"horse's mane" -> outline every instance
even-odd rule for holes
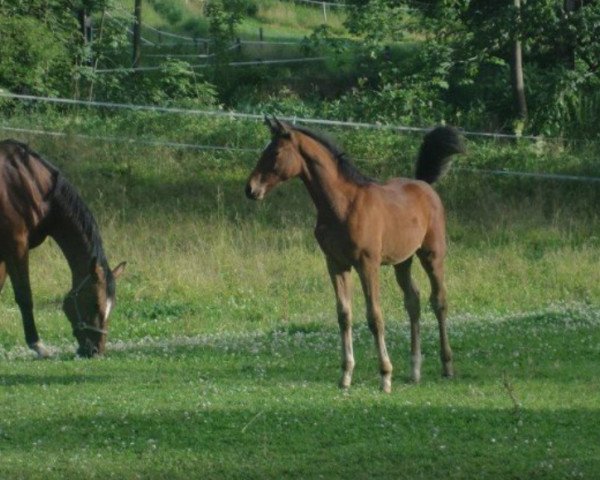
[[[66,179],[62,173],[58,172],[53,194],[53,202],[60,210],[62,214],[72,220],[74,225],[84,238],[89,245],[92,256],[97,258],[100,263],[104,264],[106,260],[99,228],[93,215],[74,186]]]
[[[340,171],[346,179],[360,185],[365,185],[373,183],[377,183],[377,180],[367,176],[360,172],[352,162],[351,159],[331,138],[324,134],[315,132],[305,127],[293,126],[293,129],[302,133],[308,136],[322,145],[329,151],[337,162]]]
[[[108,286],[109,290],[114,290],[114,281],[110,281],[112,277],[103,246],[98,225],[90,209],[85,203],[77,190],[65,177],[57,167],[33,150],[26,144],[19,142],[13,142],[19,145],[26,153],[41,163],[49,170],[53,173],[55,180],[54,186],[51,194],[53,209],[56,208],[58,214],[70,219],[75,227],[80,233],[89,247],[91,256],[96,258],[107,274]]]

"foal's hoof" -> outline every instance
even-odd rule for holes
[[[381,386],[380,384],[381,391],[388,394],[391,393],[391,374],[389,375],[383,375],[381,379]]]
[[[411,378],[412,382],[416,384],[420,383],[421,377],[421,370],[422,358],[420,354],[417,354],[412,356],[412,365]]]
[[[343,373],[339,382],[339,388],[343,390],[347,390],[350,388],[351,384],[351,374],[345,373]]]
[[[50,357],[50,353],[40,340],[39,341],[34,343],[29,345],[29,346],[33,351],[37,353],[37,358],[40,359],[45,359],[49,357]]]
[[[454,378],[454,371],[453,367],[451,363],[447,363],[449,364],[445,364],[443,368],[442,375],[445,378],[450,379]]]

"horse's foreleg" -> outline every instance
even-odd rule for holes
[[[355,363],[353,351],[352,330],[352,317],[351,296],[352,292],[351,271],[349,267],[341,267],[328,257],[327,260],[328,270],[335,290],[338,321],[340,330],[342,351],[341,352],[341,366],[342,372],[340,382],[340,388],[348,388],[351,383],[352,375]]]
[[[359,273],[366,301],[368,325],[374,337],[375,343],[378,353],[381,377],[381,389],[388,394],[391,390],[392,365],[386,348],[384,330],[384,324],[383,317],[380,306],[379,269],[379,262],[375,262],[369,259],[366,259],[361,262]]]
[[[7,261],[7,268],[13,287],[15,299],[21,312],[23,323],[26,341],[29,347],[37,353],[39,358],[45,358],[49,356],[49,353],[39,338],[35,324],[33,314],[33,307],[32,296],[29,277],[28,256],[27,251],[25,253],[14,258],[13,260]]]
[[[438,321],[440,340],[440,353],[442,364],[442,372],[444,377],[452,377],[454,373],[452,359],[452,353],[449,342],[446,323],[447,309],[446,291],[444,283],[444,275],[443,256],[432,251],[420,251],[418,254],[421,262],[431,282],[431,292],[430,303]]]
[[[6,278],[7,274],[6,269],[6,265],[4,261],[0,261],[0,292],[1,292],[5,283]]]
[[[404,294],[404,305],[410,319],[411,331],[411,351],[412,373],[412,378],[415,383],[419,383],[421,376],[421,360],[420,323],[420,299],[419,292],[411,276],[412,257],[407,260],[395,266],[395,272],[397,281]]]

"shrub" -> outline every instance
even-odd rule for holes
[[[51,30],[39,21],[33,18],[16,16],[0,18],[0,86],[15,92],[47,95],[52,94],[57,94],[66,89],[71,71],[69,56],[67,49]]]

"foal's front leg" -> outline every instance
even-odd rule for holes
[[[363,259],[360,264],[359,273],[366,301],[368,325],[374,337],[375,343],[378,353],[381,377],[381,389],[387,393],[391,392],[392,365],[386,348],[384,332],[384,323],[380,305],[379,268],[379,262],[375,262],[370,259]]]
[[[327,256],[327,264],[329,273],[335,290],[338,321],[340,329],[341,341],[342,348],[341,355],[341,366],[342,372],[339,387],[345,389],[350,386],[355,363],[354,359],[352,339],[352,319],[351,296],[352,292],[351,271],[350,267],[342,267]]]

